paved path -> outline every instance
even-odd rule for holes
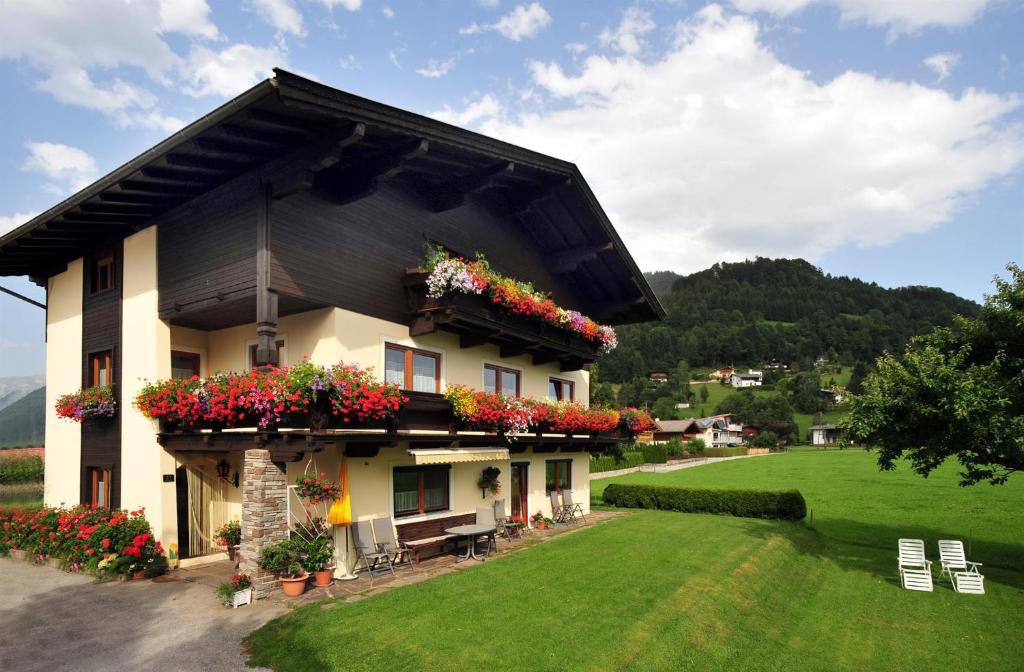
[[[727,457],[712,457],[673,461],[666,464],[646,464],[624,469],[601,472],[590,473],[590,481],[611,478],[637,472],[646,472],[663,473],[715,463],[739,459],[744,459],[780,453],[767,453],[763,454],[731,456]]]
[[[210,587],[187,581],[156,583],[149,581],[95,584],[90,577],[64,573],[54,569],[5,558],[0,559],[0,670],[24,672],[53,672],[71,670],[78,672],[129,670],[133,672],[251,670],[245,666],[240,644],[242,637],[285,610],[281,605],[270,601],[237,609],[223,608]]]

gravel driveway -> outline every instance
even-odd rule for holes
[[[169,670],[196,671],[247,670],[239,643],[245,635],[285,611],[279,604],[267,602],[235,609],[223,608],[210,587],[186,581],[159,583],[148,581],[96,584],[90,578],[5,558],[0,559],[0,669],[23,672],[72,670],[79,672],[122,670],[143,671]]]

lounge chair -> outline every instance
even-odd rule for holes
[[[941,568],[940,575],[947,574],[951,582],[955,583],[953,576],[954,572],[972,573],[979,574],[977,567],[981,566],[981,563],[977,563],[966,560],[965,553],[962,541],[958,540],[939,540],[938,544],[940,556],[940,560]]]
[[[477,507],[476,512],[476,524],[489,526],[497,529],[497,522],[494,508],[490,507]],[[495,531],[478,536],[477,543],[482,540],[486,544],[485,556],[492,548],[496,550]]]
[[[549,494],[550,501],[552,512],[552,520],[556,523],[566,523],[567,512],[559,502],[559,494],[557,490],[552,490]]]
[[[357,558],[357,568],[360,561],[371,578],[375,576],[374,572],[383,573],[385,567],[394,576],[394,571],[390,556],[387,552],[382,552],[374,541],[371,523],[367,521],[358,521],[351,526],[351,530]],[[379,570],[378,565],[384,565]]]
[[[405,543],[398,540],[395,534],[394,527],[390,518],[383,517],[373,519],[372,524],[373,532],[379,551],[386,553],[391,557],[392,566],[396,567],[413,564],[411,549]]]
[[[563,490],[562,494],[563,510],[567,511],[568,522],[573,522],[578,518],[582,520],[585,524],[586,521],[583,510],[580,504],[573,502],[573,497],[572,490]]]
[[[966,572],[955,572],[952,574],[953,586],[957,593],[978,594],[984,594],[984,576],[974,571],[968,571]]]
[[[898,539],[898,569],[900,574],[902,586],[908,590],[931,592],[933,588],[931,568],[931,561],[926,559],[924,541],[915,539]]]
[[[505,499],[495,500],[494,507],[494,513],[498,532],[507,539],[511,540],[512,536],[522,536],[519,525],[505,516]]]

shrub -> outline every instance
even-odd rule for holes
[[[779,445],[780,439],[776,433],[769,431],[761,432],[750,440],[749,445],[753,447],[776,449]]]
[[[667,446],[664,444],[638,444],[644,458],[645,463],[657,464],[666,463],[669,453]]]
[[[44,466],[42,458],[36,455],[22,457],[6,458],[0,456],[0,484],[13,484],[37,482],[42,482],[44,475]]]
[[[265,546],[261,551],[258,564],[264,570],[281,573],[287,576],[298,576],[303,572],[302,555],[304,549],[300,539],[289,539]]]
[[[689,513],[702,513],[725,514],[740,517],[800,520],[806,516],[806,502],[798,491],[779,491],[700,489],[619,484],[614,483],[607,486],[603,494],[603,500],[606,504],[627,508],[657,509]]]
[[[706,449],[706,445],[703,439],[697,438],[688,440],[686,444],[686,451],[690,454],[700,454],[704,453]]]
[[[668,456],[682,456],[687,452],[686,449],[682,443],[678,438],[673,438],[664,445]]]
[[[644,454],[639,451],[623,451],[620,456],[610,455],[603,455],[599,457],[595,457],[591,459],[590,468],[591,473],[596,473],[634,467],[644,463]]]
[[[738,446],[716,447],[705,448],[703,452],[706,457],[728,457],[746,455],[747,453],[747,447],[742,445]]]

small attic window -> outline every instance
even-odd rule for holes
[[[109,254],[101,256],[93,261],[90,276],[90,294],[97,294],[112,289],[114,284],[114,256]]]

